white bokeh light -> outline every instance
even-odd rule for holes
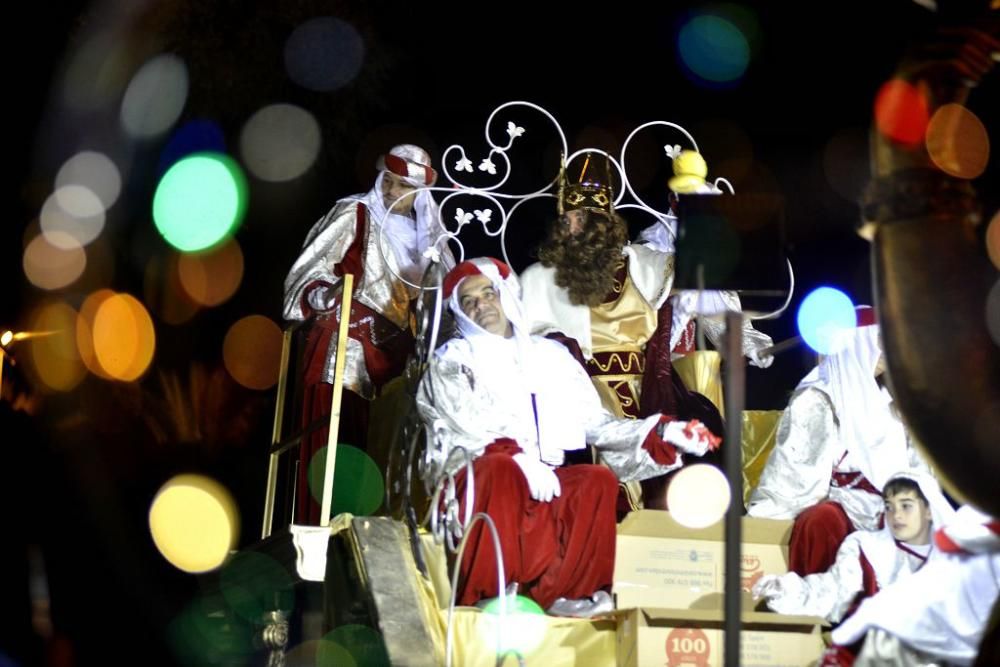
[[[672,518],[682,525],[692,528],[704,528],[721,520],[730,505],[731,495],[727,479],[718,468],[705,464],[697,464],[683,467],[670,482],[667,492],[667,504]]]
[[[42,207],[39,217],[39,222],[42,232],[50,244],[65,249],[87,245],[99,236],[104,227],[106,217],[104,207],[97,195],[84,186],[75,185],[61,187],[48,197]]]
[[[291,180],[305,173],[314,163],[319,151],[321,140],[321,132],[318,122],[310,113],[299,107],[288,104],[275,104],[263,108],[254,114],[243,127],[240,139],[240,149],[244,164],[256,176],[264,181],[279,182]]]
[[[112,160],[102,153],[91,151],[81,151],[65,162],[57,174],[55,183],[57,191],[61,188],[72,186],[82,186],[90,191],[98,197],[104,209],[108,209],[116,202],[121,190],[121,178],[119,170]],[[60,204],[65,205],[60,197]]]
[[[121,113],[121,121],[126,131],[133,136],[139,138],[153,137],[166,131],[175,123],[182,111],[187,98],[189,82],[187,68],[179,57],[169,54],[164,54],[155,57],[142,66],[130,81],[122,102]]]

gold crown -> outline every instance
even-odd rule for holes
[[[588,152],[585,156],[584,163],[575,182],[570,183],[567,177],[565,159],[561,161],[559,180],[558,207],[559,216],[564,215],[566,211],[583,209],[599,212],[611,218],[614,208],[614,194],[611,187],[610,162],[605,154],[605,178],[602,182],[597,168],[592,159],[592,154]]]

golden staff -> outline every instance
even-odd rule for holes
[[[335,370],[326,456],[321,509],[321,526],[330,526],[330,509],[331,509],[339,427],[343,377],[346,355],[346,347],[352,300],[353,274],[348,273],[343,276],[343,284],[337,347],[336,351]]]

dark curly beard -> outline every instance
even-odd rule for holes
[[[613,289],[616,269],[621,260],[621,251],[627,240],[627,226],[623,219],[613,214],[611,219],[601,214],[585,210],[584,229],[578,234],[571,234],[565,218],[560,218],[551,223],[548,237],[539,248],[538,255],[542,265],[556,268],[556,284],[568,290],[571,303],[593,307],[601,304]]]

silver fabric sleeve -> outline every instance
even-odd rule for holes
[[[783,614],[821,616],[832,622],[838,622],[848,610],[857,594],[863,590],[863,575],[860,557],[861,552],[857,533],[852,533],[841,543],[834,565],[827,571],[802,577],[792,571],[780,576],[782,595],[767,601],[770,608]]]
[[[774,447],[748,503],[748,514],[755,517],[778,519],[794,519],[799,512],[825,499],[829,495],[831,475],[836,457],[843,451],[838,439],[838,431],[832,405],[824,393],[808,388],[794,395],[780,418]]]

